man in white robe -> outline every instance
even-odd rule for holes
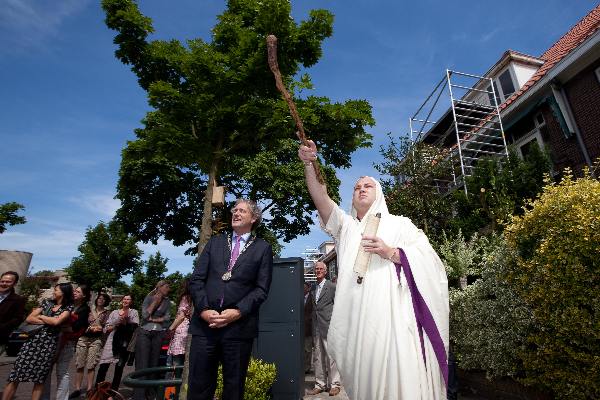
[[[449,337],[448,318],[449,310],[447,280],[444,267],[424,233],[413,225],[408,218],[389,214],[379,182],[369,177],[361,177],[355,185],[350,215],[341,210],[328,196],[325,186],[318,182],[312,163],[316,160],[316,147],[312,141],[309,147],[300,145],[299,156],[304,163],[307,187],[319,214],[323,228],[335,239],[338,262],[338,277],[335,303],[328,335],[329,353],[337,364],[344,388],[351,400],[393,400],[446,399],[448,341]],[[358,283],[353,267],[360,246],[373,255],[362,283]],[[381,213],[381,219],[376,236],[362,236],[367,215]]]

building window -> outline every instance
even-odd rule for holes
[[[496,96],[496,100],[498,105],[507,100],[515,91],[515,81],[513,78],[511,71],[509,67],[502,72],[497,78],[492,79],[494,89]],[[492,91],[492,86],[488,85],[486,89],[488,92],[488,99],[491,105],[495,107],[494,98]]]
[[[533,145],[540,147],[538,148],[543,148],[543,141],[539,130],[540,129],[536,128],[515,142],[515,146],[517,150],[520,157],[525,158],[531,151]]]
[[[494,102],[494,96],[492,90],[492,85],[490,85],[485,89],[488,93],[488,99],[490,103],[490,105],[494,106],[499,105],[502,103],[499,92],[498,87],[495,80],[492,80],[494,88],[497,103]]]
[[[503,73],[499,75],[498,79],[502,92],[504,99],[505,100],[511,96],[515,91],[515,87],[510,71],[510,69],[506,69]]]
[[[542,113],[540,112],[538,112],[535,116],[534,118],[535,126],[538,128],[545,126],[545,120]]]
[[[532,137],[531,140],[523,144],[519,147],[519,151],[521,155],[522,158],[526,158],[530,153],[533,146],[537,146],[540,147],[540,146],[536,137]]]

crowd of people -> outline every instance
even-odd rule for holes
[[[45,299],[25,318],[25,299],[15,293],[14,287],[19,279],[19,275],[11,270],[2,274],[0,284],[0,352],[4,350],[11,332],[18,327],[29,333],[29,337],[19,350],[1,400],[12,400],[20,382],[33,382],[33,388],[31,398],[49,400],[51,396],[51,374],[54,369],[56,373],[56,400],[64,400],[82,398],[99,383],[105,381],[110,366],[114,365],[111,388],[118,391],[125,365],[135,363],[136,370],[159,365],[161,347],[168,339],[167,365],[182,365],[184,361],[188,328],[192,303],[189,290],[189,282],[185,280],[180,291],[176,316],[171,319],[171,301],[168,296],[171,289],[167,281],[159,281],[154,288],[144,299],[140,311],[132,308],[134,298],[129,293],[122,297],[118,309],[110,310],[111,298],[107,293],[99,293],[90,308],[91,292],[87,285],[58,284],[54,287],[52,299]],[[146,389],[141,388],[134,391],[133,399],[146,399]],[[74,391],[70,391],[71,381],[70,366],[74,358],[75,364]]]

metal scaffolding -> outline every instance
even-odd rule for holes
[[[316,276],[314,268],[314,265],[319,259],[323,254],[319,250],[319,249],[307,247],[303,253],[302,253],[304,261],[304,278],[305,282],[316,282]]]
[[[441,192],[448,192],[462,187],[467,194],[466,177],[471,176],[479,159],[486,156],[507,157],[508,152],[499,109],[499,99],[493,79],[446,69],[445,75],[414,114],[409,120],[410,137],[413,142],[420,141],[449,150],[447,157],[450,161],[450,168],[447,179],[436,179],[435,184]],[[439,102],[444,94],[450,98],[450,109]]]

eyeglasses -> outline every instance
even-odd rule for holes
[[[243,208],[233,208],[230,210],[232,214],[235,214],[236,212],[244,215],[249,213],[249,211]]]

